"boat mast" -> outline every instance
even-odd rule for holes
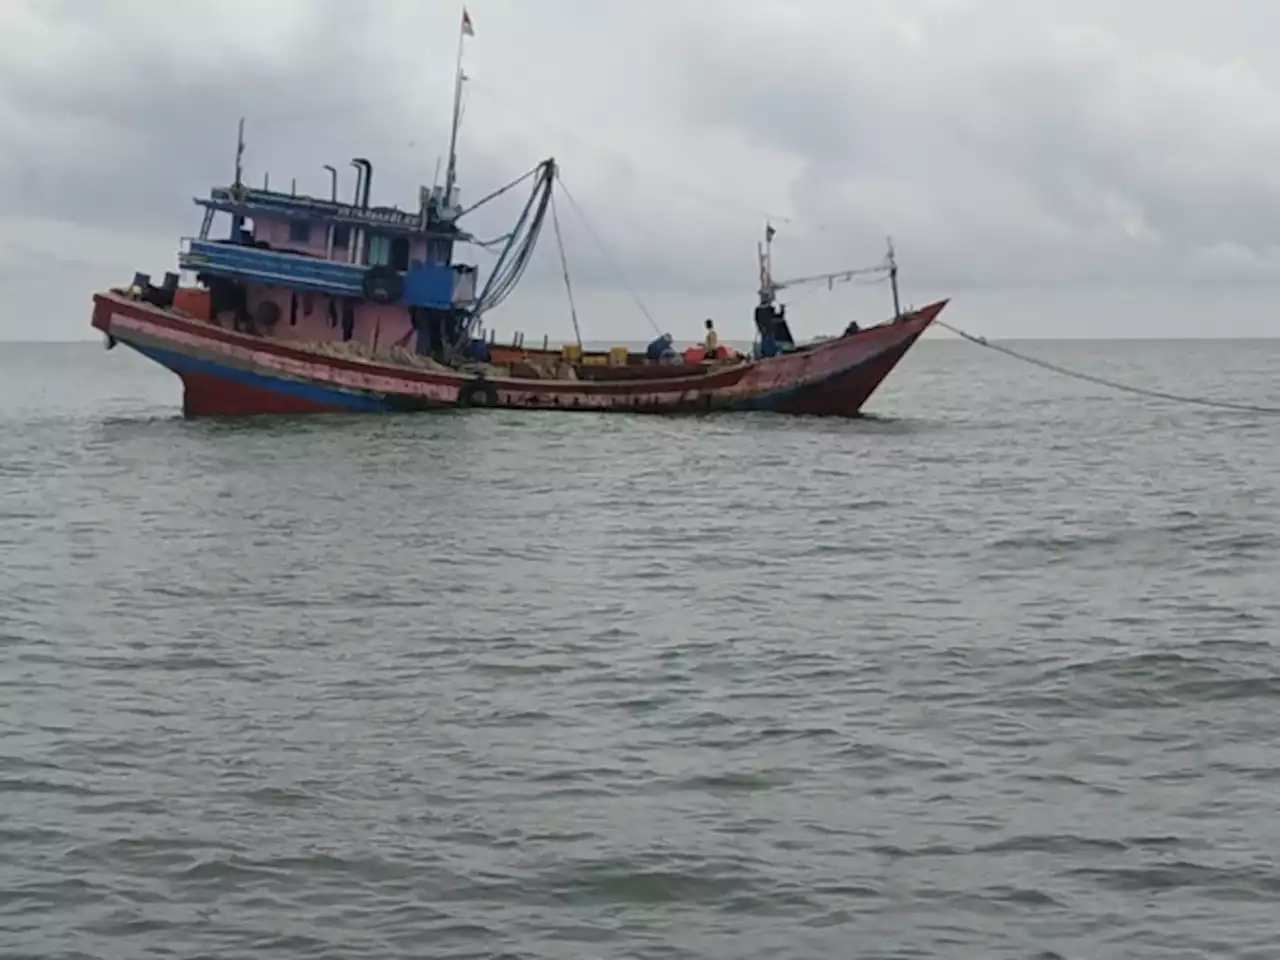
[[[234,169],[234,179],[231,189],[231,198],[238,203],[243,202],[245,187],[243,180],[243,156],[245,149],[244,131],[245,127],[245,118],[241,115],[238,124],[237,142]],[[230,238],[237,243],[243,239],[244,222],[244,214],[237,209],[231,216]],[[210,207],[206,212],[201,231],[201,240],[206,238],[213,219],[214,210]]]
[[[244,135],[245,119],[243,116],[239,118],[236,154],[235,156],[234,177],[233,186],[239,187],[242,183],[242,160],[245,147]]]
[[[460,121],[462,85],[465,79],[462,67],[465,37],[474,35],[469,13],[463,5],[461,17],[456,66],[450,142],[443,201],[445,209],[452,209],[452,196],[456,178],[456,151],[458,130]]]
[[[888,248],[886,260],[888,266],[890,283],[892,292],[895,321],[901,318],[900,302],[897,275],[898,270],[892,238],[888,236],[887,241]]]
[[[772,240],[776,232],[770,223],[766,223],[764,245],[758,244],[758,251],[760,282],[760,304],[766,306],[772,303],[775,297],[777,288],[774,284],[772,276],[771,247]]]

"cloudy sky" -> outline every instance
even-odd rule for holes
[[[646,339],[651,329],[623,287],[631,286],[666,330],[693,338],[703,316],[715,316],[724,335],[750,337],[755,244],[768,217],[778,226],[777,273],[802,274],[876,262],[890,233],[898,247],[905,299],[918,303],[949,295],[951,320],[990,336],[1272,336],[1280,326],[1280,69],[1272,53],[1280,12],[1275,0],[1122,0],[468,0],[477,35],[466,46],[467,97],[460,149],[460,185],[472,200],[554,154],[572,195],[608,246],[604,255],[564,197],[559,208],[586,339]],[[231,179],[237,117],[247,117],[249,180],[327,194],[326,162],[341,168],[343,194],[352,190],[351,156],[374,161],[373,202],[411,206],[445,151],[460,5],[448,0],[0,0],[0,339],[88,338],[88,298],[93,289],[173,267],[177,239],[199,229],[192,197]],[[571,331],[553,238],[548,229],[534,270],[494,319],[500,329],[563,337]],[[855,317],[880,320],[890,308],[884,288],[847,286],[794,294],[797,332],[814,336]],[[477,215],[476,233],[499,232],[523,196]]]

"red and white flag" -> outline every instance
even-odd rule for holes
[[[464,6],[462,13],[461,30],[464,35],[474,37],[474,31],[472,21],[466,8]]]

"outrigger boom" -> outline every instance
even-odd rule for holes
[[[764,243],[757,245],[761,283],[759,292],[761,305],[774,305],[778,292],[784,289],[814,283],[827,282],[829,289],[837,282],[848,282],[859,276],[884,274],[888,276],[893,294],[894,318],[900,317],[901,313],[897,281],[897,263],[892,238],[888,238],[886,255],[882,263],[872,266],[804,276],[781,281],[774,280],[772,270],[772,244],[776,231],[771,224],[766,224]]]

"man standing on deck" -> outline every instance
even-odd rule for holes
[[[705,321],[706,332],[704,342],[704,346],[708,357],[715,358],[718,345],[718,337],[714,327],[712,319],[708,318]]]

